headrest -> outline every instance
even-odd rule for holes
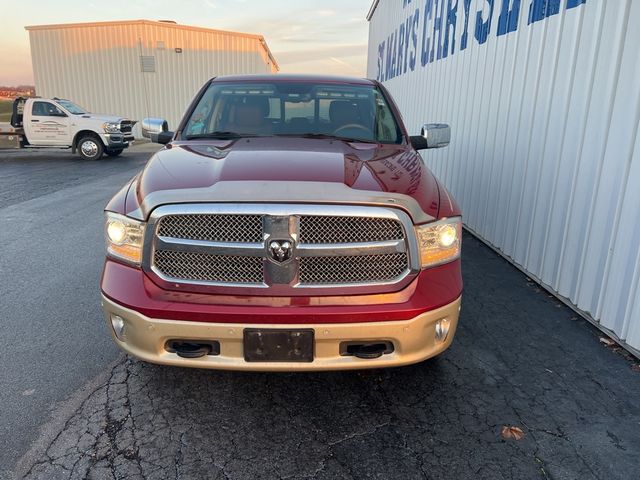
[[[263,121],[263,116],[259,107],[252,105],[246,105],[240,104],[236,106],[235,113],[235,124],[241,127],[253,127],[261,125]]]
[[[268,117],[270,110],[270,106],[268,97],[264,96],[248,96],[244,98],[244,105],[249,106],[255,107],[259,109],[260,113],[263,117]]]
[[[359,118],[358,110],[356,106],[349,101],[335,100],[331,102],[329,110],[329,115],[331,122],[344,124],[357,123]]]

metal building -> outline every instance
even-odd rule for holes
[[[276,73],[278,66],[263,37],[259,35],[231,32],[181,25],[168,21],[135,20],[110,22],[33,26],[25,27],[29,33],[36,91],[39,96],[68,98],[93,112],[118,114],[136,120],[151,116],[168,119],[170,128],[176,126],[188,104],[204,82],[214,76],[241,73]]]
[[[636,352],[640,352],[640,137],[638,133],[640,111],[640,0],[382,0],[374,2],[369,12],[368,76],[381,80],[395,96],[411,133],[418,133],[422,122],[440,121],[452,124],[452,140],[450,148],[425,154],[425,160],[461,203],[466,226],[522,269]]]

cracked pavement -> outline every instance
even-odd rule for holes
[[[452,348],[439,358],[410,367],[373,371],[305,374],[270,374],[205,371],[163,367],[124,358],[113,367],[107,382],[94,390],[28,471],[26,479],[71,478],[134,478],[149,479],[182,478],[241,479],[246,478],[399,478],[481,478],[626,479],[639,477],[640,429],[640,375],[632,370],[629,360],[599,344],[599,333],[468,234],[465,238],[465,296],[460,328]],[[499,434],[503,425],[519,426],[526,434],[522,440],[503,440]]]
[[[453,346],[439,358],[408,367],[371,371],[275,374],[207,371],[156,366],[120,355],[112,364],[98,363],[104,371],[76,392],[76,402],[56,405],[46,426],[13,470],[14,477],[33,479],[179,479],[315,478],[320,479],[382,478],[387,479],[640,479],[640,375],[635,361],[598,341],[602,334],[473,237],[465,233],[463,263],[465,290],[459,328]],[[501,438],[502,426],[520,427],[525,435],[519,440]],[[92,320],[87,327],[107,337],[106,326]],[[90,290],[84,303],[92,299],[99,305],[97,291]],[[88,361],[78,355],[67,359],[68,363]]]

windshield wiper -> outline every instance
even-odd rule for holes
[[[347,142],[351,142],[370,143],[375,144],[380,143],[373,140],[369,140],[357,138],[339,136],[330,134],[315,133],[307,132],[309,133],[289,134],[275,134],[275,136],[290,137],[295,137],[317,139],[330,139],[343,141]]]
[[[245,134],[236,132],[228,131],[215,131],[211,132],[195,134],[186,135],[186,140],[199,139],[234,139],[241,138],[258,137],[262,135],[250,134]]]

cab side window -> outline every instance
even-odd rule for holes
[[[63,111],[53,104],[48,102],[37,101],[33,103],[32,112],[32,116],[57,116],[59,117],[66,116]]]

